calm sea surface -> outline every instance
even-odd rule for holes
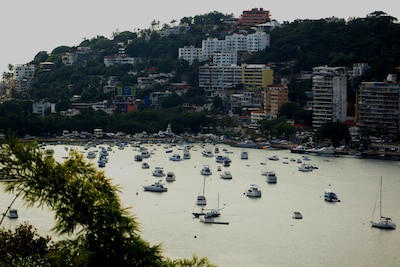
[[[221,180],[217,167],[223,165],[215,162],[215,158],[206,158],[201,155],[202,147],[196,143],[191,150],[191,159],[175,162],[168,160],[173,153],[183,154],[182,146],[175,146],[172,153],[166,153],[163,146],[145,145],[152,153],[151,157],[143,160],[149,163],[151,169],[141,169],[141,162],[134,162],[134,155],[139,153],[136,148],[129,146],[121,151],[115,146],[109,156],[109,162],[103,170],[112,181],[120,186],[122,203],[135,215],[140,225],[141,236],[152,244],[162,244],[163,254],[172,258],[189,258],[193,255],[208,257],[211,262],[222,266],[400,266],[400,229],[390,231],[373,228],[370,225],[381,176],[383,177],[383,213],[400,226],[400,162],[363,159],[352,157],[333,157],[310,155],[311,162],[319,168],[307,173],[298,171],[299,163],[293,162],[289,158],[299,159],[301,155],[291,153],[287,150],[266,150],[248,149],[249,160],[240,160],[241,149],[217,144],[221,155],[229,155],[232,161],[230,167],[222,167],[222,171],[229,170],[233,176],[232,180]],[[19,198],[13,206],[18,209],[19,216],[17,220],[4,219],[3,228],[14,229],[16,225],[27,221],[37,227],[40,234],[54,235],[49,231],[53,224],[53,212],[39,208],[26,208]],[[217,220],[228,221],[230,225],[204,224],[192,216],[197,195],[202,192],[203,178],[200,171],[204,164],[210,165],[213,174],[205,179],[205,194],[207,198],[207,208],[216,208],[218,202],[222,214]],[[144,192],[142,186],[150,184],[160,179],[152,176],[152,172],[156,166],[175,173],[177,181],[164,184],[169,188],[167,193]],[[330,203],[323,201],[323,191],[330,186],[336,191],[342,202]],[[262,197],[257,199],[248,198],[244,194],[251,184],[257,184],[262,191]],[[265,168],[276,170],[278,179],[277,184],[269,184],[261,173]],[[0,210],[6,210],[13,197],[0,191]],[[59,160],[68,155],[64,145],[55,146],[55,158]],[[302,220],[292,220],[292,211],[299,211],[304,215]],[[273,155],[279,156],[279,162],[265,159]],[[84,148],[67,146],[85,153]],[[224,148],[232,153],[225,154]],[[214,146],[208,145],[210,149],[214,150]],[[96,165],[97,158],[92,160]]]

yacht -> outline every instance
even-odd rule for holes
[[[138,154],[134,156],[134,161],[141,162],[143,159],[141,154]]]
[[[225,167],[229,167],[230,165],[231,160],[227,157],[226,156],[223,162],[223,166]]]
[[[172,172],[168,172],[166,176],[166,180],[167,182],[171,182],[175,181],[175,174]]]
[[[223,163],[225,158],[225,157],[221,155],[217,155],[216,158],[216,162],[219,163]]]
[[[157,177],[161,177],[165,175],[164,170],[163,172],[163,168],[159,167],[155,167],[154,171],[153,172],[153,176]]]
[[[150,167],[148,163],[147,162],[143,162],[142,165],[142,169],[149,169]]]
[[[280,158],[276,155],[272,155],[274,156],[271,156],[267,159],[274,161],[278,161],[279,159]]]
[[[261,190],[257,187],[259,186],[255,184],[251,184],[249,189],[246,192],[246,196],[251,197],[261,197]]]
[[[189,150],[185,149],[183,153],[183,159],[190,159],[191,157]]]
[[[10,209],[8,215],[9,218],[12,219],[16,219],[18,218],[18,214],[17,209]]]
[[[241,154],[240,158],[243,160],[247,160],[248,158],[248,152],[246,151],[242,151]]]
[[[153,184],[147,186],[143,186],[143,187],[145,191],[160,192],[167,192],[167,188],[162,185],[161,180],[159,181],[158,181]]]
[[[294,148],[291,148],[290,151],[292,153],[297,153],[302,154],[306,153],[307,149],[304,145],[300,145]]]
[[[297,211],[294,211],[292,217],[294,219],[303,219],[303,217],[301,213]]]
[[[149,158],[150,156],[150,152],[147,150],[142,150],[141,153],[141,157],[144,158]]]
[[[232,179],[232,175],[230,171],[224,171],[220,176],[220,178],[225,179]]]
[[[170,158],[171,161],[181,161],[181,156],[178,154],[173,154]]]
[[[202,175],[212,175],[211,169],[210,169],[209,165],[204,165],[204,166],[201,171],[200,171]]]
[[[197,198],[196,204],[200,206],[203,206],[207,204],[206,197],[203,195],[199,195]]]
[[[204,157],[213,157],[214,155],[212,151],[207,149],[208,150],[204,150],[201,152]]]
[[[90,159],[94,159],[96,157],[96,153],[93,151],[91,150],[87,152],[87,158]]]
[[[326,189],[324,193],[324,200],[330,202],[340,202],[340,199],[338,199],[337,194],[331,189]]]
[[[276,172],[271,170],[269,170],[266,176],[267,176],[267,182],[270,183],[277,183],[277,179]]]

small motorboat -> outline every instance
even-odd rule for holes
[[[142,169],[149,169],[150,167],[148,163],[147,162],[143,162],[142,165]]]
[[[230,171],[224,171],[220,176],[220,178],[225,179],[232,179],[232,175]]]
[[[251,184],[249,189],[246,192],[246,196],[251,197],[261,197],[261,190],[257,187],[259,186],[255,184]]]
[[[205,165],[200,172],[201,172],[202,175],[212,175],[212,173],[210,167],[207,165]]]
[[[145,191],[160,192],[167,192],[167,188],[163,186],[161,179],[160,181],[158,181],[153,184],[147,186],[143,186],[143,187]]]
[[[298,211],[294,211],[292,217],[294,219],[303,219],[303,218],[302,214]]]
[[[171,182],[175,181],[175,176],[174,172],[168,172],[166,176],[166,180],[167,182]]]
[[[18,213],[17,209],[10,209],[8,215],[9,218],[12,219],[17,219],[18,217]]]

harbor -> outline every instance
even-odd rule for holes
[[[209,144],[193,143],[190,147],[190,159],[175,161],[170,160],[171,154],[183,154],[186,144],[142,144],[138,146],[127,144],[122,148],[113,145],[105,167],[100,168],[121,190],[121,201],[137,219],[141,236],[152,244],[162,244],[163,254],[174,259],[195,256],[205,257],[219,266],[342,266],[396,266],[400,259],[397,252],[400,240],[397,230],[386,231],[374,228],[370,224],[380,177],[384,177],[384,213],[396,222],[400,222],[399,203],[400,181],[397,176],[400,166],[400,162],[375,159],[367,159],[346,155],[334,156],[308,154],[309,163],[319,167],[309,172],[299,171],[298,159],[303,159],[301,154],[292,153],[287,149],[257,149],[247,148],[248,160],[240,159],[243,148],[220,144]],[[53,236],[51,230],[54,214],[45,208],[26,208],[18,197],[12,208],[18,209],[19,218],[11,220],[7,218],[2,226],[7,229],[13,229],[18,224],[26,221],[38,228],[40,234]],[[193,215],[197,197],[202,190],[203,182],[206,186],[204,194],[207,199],[206,208],[211,209],[219,205],[221,214],[212,220],[230,224],[204,223]],[[87,160],[97,164],[100,146],[109,146],[104,143],[87,149],[82,145],[55,144],[53,157],[60,162],[67,159],[69,150],[75,149],[86,156],[89,150],[97,151],[97,157]],[[206,149],[213,151],[219,147],[219,155],[229,155],[232,164],[225,166],[214,157],[205,157],[201,152]],[[176,175],[173,183],[152,175],[155,167],[162,167],[165,173],[172,172]],[[143,186],[150,185],[161,179],[168,190],[162,193],[145,191]],[[329,202],[324,200],[324,191],[328,188],[334,189],[341,202]],[[246,192],[253,183],[262,191],[262,197],[254,198],[246,197]],[[276,183],[270,184],[262,174],[265,169],[274,169],[277,178]],[[13,196],[1,192],[0,208],[5,211]],[[133,157],[140,152],[143,146],[151,155],[141,162],[136,162]],[[208,165],[212,173],[204,178],[201,172],[204,165]],[[233,179],[223,179],[219,176],[225,171],[230,171]],[[299,220],[292,218],[294,211],[301,212],[303,219]],[[143,161],[149,164],[149,168],[142,168]],[[267,160],[274,154],[279,160]]]

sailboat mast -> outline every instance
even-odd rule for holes
[[[380,218],[382,218],[382,177],[381,175],[380,186],[380,195],[379,206]]]

